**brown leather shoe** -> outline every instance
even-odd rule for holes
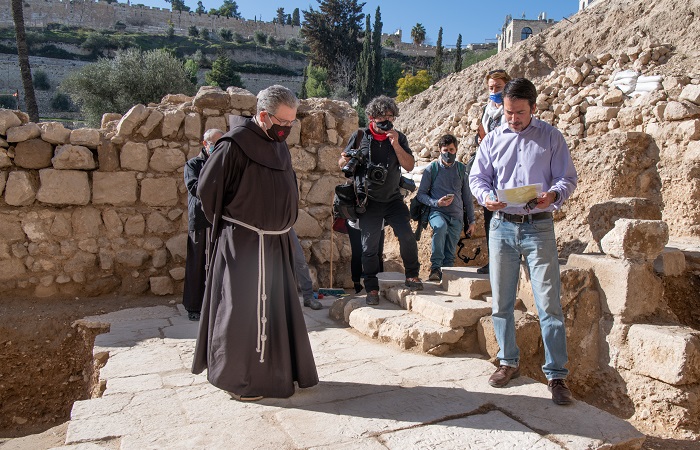
[[[548,389],[552,394],[552,400],[555,404],[560,405],[566,405],[571,404],[573,400],[572,394],[569,388],[568,388],[564,379],[553,379],[548,381]]]
[[[491,386],[496,387],[505,387],[511,379],[519,377],[520,375],[519,367],[513,367],[509,366],[501,365],[491,376],[488,381]]]

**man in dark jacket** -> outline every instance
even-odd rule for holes
[[[204,292],[206,275],[205,268],[205,256],[207,236],[211,227],[202,210],[200,200],[197,196],[198,181],[201,170],[215,146],[216,141],[225,133],[221,130],[215,129],[209,129],[204,134],[202,143],[203,147],[199,155],[189,160],[184,167],[184,179],[188,193],[188,236],[186,266],[183,296],[183,304],[188,313],[188,319],[195,321],[199,321]]]

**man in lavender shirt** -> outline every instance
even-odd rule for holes
[[[554,403],[564,405],[572,402],[572,394],[564,381],[569,371],[564,367],[568,360],[565,327],[560,298],[560,277],[557,248],[553,224],[552,211],[560,208],[563,202],[570,197],[577,185],[577,174],[564,138],[556,128],[534,117],[537,92],[533,83],[523,77],[511,81],[504,87],[504,112],[507,122],[489,133],[481,143],[469,177],[471,191],[479,203],[494,212],[490,225],[489,250],[490,278],[493,296],[492,317],[496,336],[500,349],[498,356],[501,365],[489,379],[489,384],[495,387],[505,387],[510,380],[519,376],[519,351],[515,338],[514,308],[521,257],[528,268],[539,317],[545,352],[545,363],[542,367]],[[540,183],[543,191],[524,207],[520,205],[508,205],[497,198],[496,190],[507,189]]]

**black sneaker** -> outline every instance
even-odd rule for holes
[[[366,304],[369,305],[378,305],[379,303],[379,297],[378,292],[377,290],[373,290],[369,292],[368,291],[366,298]]]
[[[479,274],[489,274],[489,264],[487,263],[486,265],[479,268],[478,268],[476,272]]]
[[[440,268],[434,268],[430,270],[429,281],[441,281],[442,279],[442,273]]]
[[[199,321],[201,316],[201,313],[197,312],[188,312],[188,319],[191,321]]]
[[[416,277],[417,278],[408,278],[406,279],[405,284],[410,290],[415,291],[419,291],[424,289],[423,285],[420,279]]]
[[[308,299],[304,299],[303,303],[305,307],[309,307],[313,310],[319,310],[323,308],[322,304],[317,300],[314,298],[310,298]]]
[[[363,287],[361,283],[359,282],[354,282],[354,285],[355,293],[358,294],[363,290]]]

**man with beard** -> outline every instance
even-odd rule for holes
[[[227,391],[238,401],[255,401],[264,397],[285,398],[294,394],[294,381],[303,389],[318,384],[318,376],[296,287],[292,238],[289,233],[298,216],[298,188],[286,140],[296,120],[298,100],[288,88],[276,85],[261,91],[257,97],[257,114],[252,118],[232,116],[231,130],[221,138],[200,176],[198,192],[205,215],[212,224],[212,239],[206,289],[192,371],[197,374],[208,368],[208,379],[214,386]]]

